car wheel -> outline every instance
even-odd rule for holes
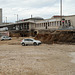
[[[38,47],[40,45],[38,42]]]
[[[25,46],[25,43],[22,43],[22,46]]]
[[[33,45],[36,46],[37,44],[35,41]]]

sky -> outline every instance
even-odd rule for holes
[[[41,17],[45,19],[51,18],[52,16],[56,15],[60,15],[60,0],[0,0],[0,8],[2,8],[2,12],[3,16],[2,14],[3,20],[3,22],[6,22],[6,16],[7,18],[7,22],[15,22],[17,19],[17,13],[18,15],[18,20],[27,19],[25,18],[30,18],[32,14],[33,17]],[[75,0],[63,0],[63,15],[75,15]]]

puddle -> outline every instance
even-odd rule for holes
[[[71,52],[70,55],[70,57],[74,58],[70,61],[73,63],[75,63],[75,52]]]

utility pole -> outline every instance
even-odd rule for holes
[[[60,14],[61,26],[62,24],[62,0],[60,0]]]

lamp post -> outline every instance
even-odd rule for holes
[[[62,17],[62,0],[60,0],[60,14]]]
[[[60,0],[60,14],[61,26],[62,24],[62,0]]]

